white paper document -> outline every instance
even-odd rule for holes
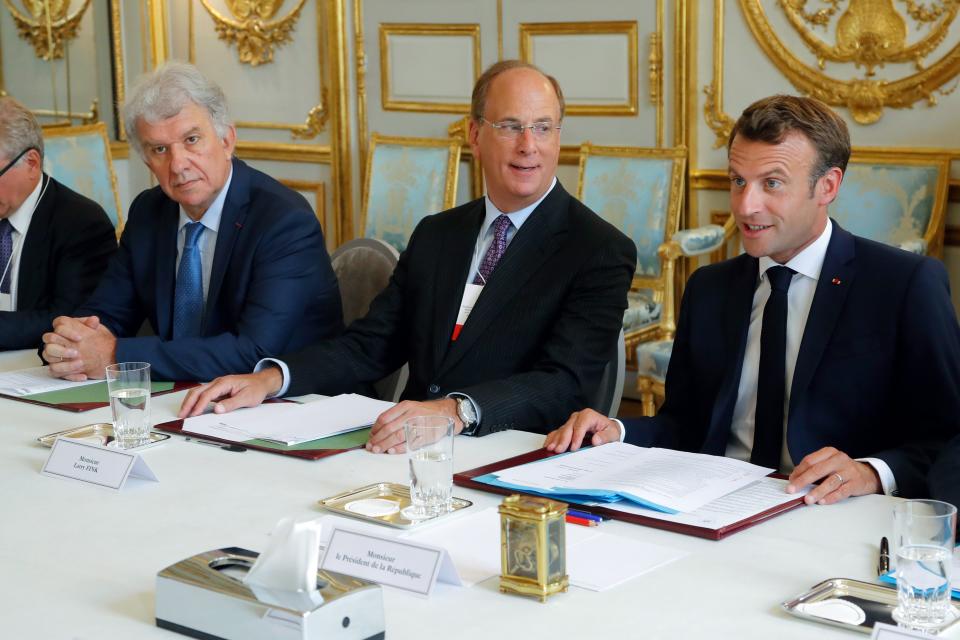
[[[767,510],[794,500],[805,495],[811,487],[792,494],[786,493],[787,480],[777,478],[765,477],[691,512],[674,514],[655,511],[626,502],[608,504],[596,502],[589,506],[600,506],[614,510],[677,523],[712,529],[720,529],[754,516]]]
[[[689,552],[610,534],[601,534],[585,542],[575,543],[568,541],[567,558],[567,569],[571,585],[594,591],[604,591],[686,556]],[[574,525],[567,525],[567,532],[570,532]]]
[[[724,457],[655,448],[645,448],[623,443],[612,443],[499,471],[495,474],[500,483],[562,496],[592,497],[604,502],[615,502],[623,498],[652,509],[674,513],[694,511],[767,475],[772,470],[746,462]]]
[[[87,385],[102,382],[102,380],[88,380],[80,382],[75,382],[51,377],[48,366],[39,366],[31,368],[0,373],[0,393],[13,396],[23,396]]]
[[[286,403],[270,403],[225,414],[206,414],[185,420],[183,430],[192,433],[237,442],[259,439],[280,443],[288,446],[353,431],[372,425],[380,414],[395,405],[389,402],[382,401],[355,394],[345,394],[304,404]]]

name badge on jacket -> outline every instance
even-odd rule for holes
[[[483,285],[467,284],[465,287],[463,296],[456,322],[451,339],[451,341],[456,341],[473,308],[483,289]]]

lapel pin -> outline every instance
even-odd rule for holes
[[[834,285],[840,285],[842,282],[839,278],[835,277],[830,282]]]
[[[241,229],[243,225],[239,222],[235,222],[235,226],[237,229]]]

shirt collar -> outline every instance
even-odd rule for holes
[[[41,196],[41,188],[45,182],[45,177],[42,173],[41,176],[32,192],[28,195],[15,212],[8,217],[10,223],[14,230],[23,235],[27,232],[35,209]],[[46,181],[49,181],[50,177],[46,177]]]
[[[230,172],[224,186],[199,221],[206,228],[214,232],[218,231],[221,217],[226,198],[232,179],[233,170],[231,165]],[[186,213],[182,206],[179,207],[179,220],[178,231],[182,230],[187,224],[193,221]]]
[[[535,202],[524,208],[514,212],[501,212],[492,202],[488,197],[485,197],[485,215],[483,227],[485,233],[500,215],[507,215],[516,229],[518,229],[535,209],[550,193],[555,187],[557,183],[555,175],[550,186],[543,195]]]
[[[828,218],[825,228],[818,238],[795,256],[784,265],[800,274],[818,281],[832,234],[832,220]],[[767,269],[773,266],[778,266],[778,263],[768,256],[761,256],[759,260],[759,268],[761,279],[765,276]]]

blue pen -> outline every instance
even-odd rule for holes
[[[580,511],[568,508],[567,513],[568,515],[579,518],[594,521],[599,523],[603,521],[602,517],[592,514],[588,512]]]

